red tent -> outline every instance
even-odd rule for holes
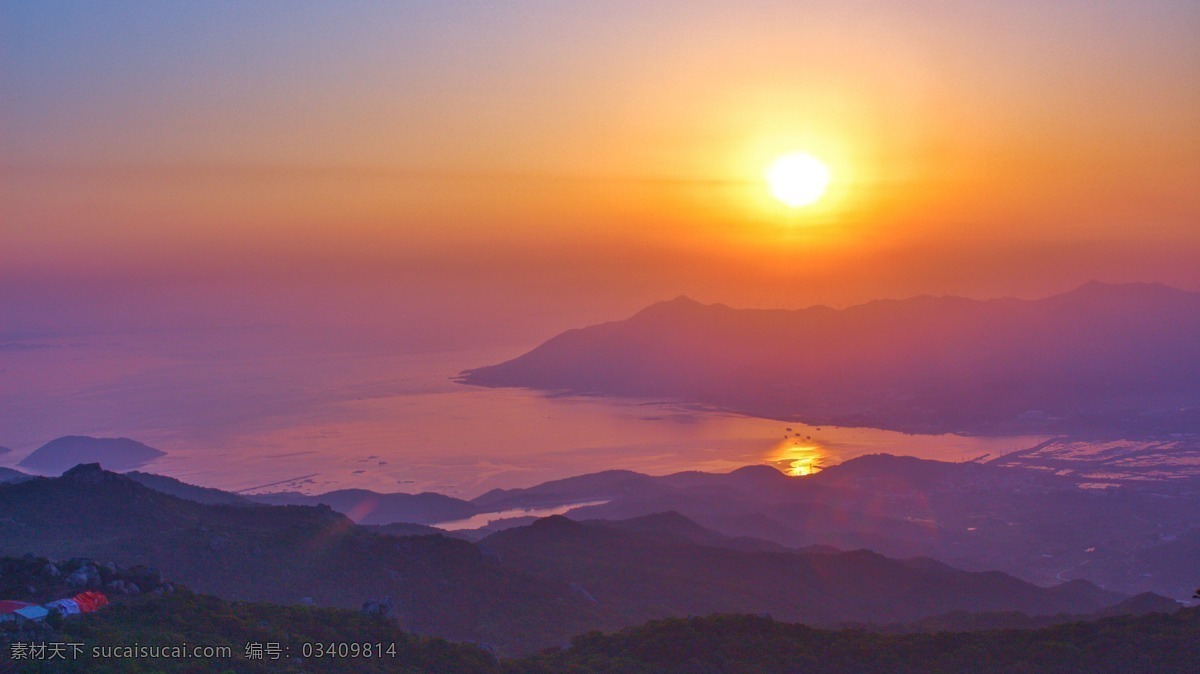
[[[21,608],[31,606],[32,604],[26,602],[11,600],[0,600],[0,614],[11,613]]]
[[[73,599],[79,606],[81,613],[87,613],[93,612],[109,603],[107,597],[103,594],[99,592],[89,590],[75,596]]]

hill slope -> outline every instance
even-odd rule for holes
[[[462,383],[675,399],[703,403],[765,417],[852,426],[868,426],[914,432],[1075,432],[1126,434],[1200,431],[1200,295],[1153,284],[1113,285],[1090,283],[1072,292],[1036,301],[1002,299],[985,301],[927,296],[898,301],[878,301],[837,311],[823,306],[793,311],[739,310],[720,305],[705,306],[685,298],[653,305],[627,320],[568,331],[510,362],[463,371]]]
[[[405,624],[414,631],[457,639],[489,643],[508,650],[557,643],[574,633],[600,623],[592,607],[566,585],[532,577],[488,559],[471,543],[439,536],[394,537],[371,534],[326,507],[209,505],[181,499],[149,489],[130,479],[89,465],[72,469],[59,478],[38,478],[21,483],[0,485],[0,554],[103,558],[124,565],[147,564],[197,590],[232,599],[295,603],[307,598],[319,605],[356,608],[368,599],[390,596]]]
[[[727,474],[684,473],[655,477],[633,473],[572,478],[521,490],[509,490],[489,496],[492,507],[531,507],[550,502],[606,501],[569,512],[571,519],[619,520],[672,511],[725,536],[750,536],[792,548],[827,544],[843,550],[866,548],[894,558],[927,556],[966,570],[1000,570],[1044,586],[1078,578],[1129,594],[1151,591],[1178,599],[1190,597],[1196,584],[1194,557],[1200,545],[1200,482],[1193,480],[1128,485],[1107,490],[1081,489],[1073,477],[994,464],[940,462],[889,455],[865,455],[807,477],[789,477],[768,466],[747,467]]]
[[[407,672],[437,674],[445,672],[499,672],[499,665],[494,656],[480,647],[421,637],[405,631],[388,617],[341,609],[227,601],[214,596],[197,594],[172,582],[130,597],[109,591],[110,604],[95,613],[61,619],[56,617],[41,625],[16,622],[0,623],[0,672],[16,671],[16,664],[24,664],[20,671],[112,673],[143,672],[167,673],[235,671],[246,674],[273,672]],[[73,595],[81,590],[67,582],[67,566],[42,558],[0,558],[0,597],[36,603]],[[62,659],[16,663],[10,660],[12,642],[81,643],[81,652],[67,652]],[[203,657],[115,658],[113,649],[136,646],[177,649],[186,644],[223,651],[203,653]],[[353,644],[360,654],[369,643],[371,657],[305,657],[306,645]],[[275,643],[280,657],[246,658],[248,644],[258,644],[262,650]],[[104,571],[115,568],[106,562],[97,567]]]
[[[1087,613],[1118,602],[1124,597],[1080,581],[1052,588],[1040,588],[1001,573],[968,573],[928,560],[898,561],[865,550],[843,553],[812,553],[730,549],[637,533],[604,523],[580,523],[555,515],[528,526],[501,531],[482,540],[479,546],[498,555],[503,563],[537,576],[572,584],[599,606],[619,611],[623,622],[632,623],[651,617],[701,615],[717,612],[767,613],[785,620],[828,625],[846,621],[899,622],[956,610],[983,611],[1010,610],[1032,614]]]

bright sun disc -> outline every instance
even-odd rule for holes
[[[783,156],[776,160],[765,173],[773,195],[781,202],[791,207],[809,206],[819,200],[827,188],[830,178],[829,170],[821,161],[806,153],[796,153]]]

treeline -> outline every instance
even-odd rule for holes
[[[572,674],[648,674],[853,673],[1070,672],[1115,673],[1195,671],[1200,662],[1200,607],[1169,613],[1065,624],[1041,629],[887,635],[859,630],[820,630],[755,616],[731,615],[657,621],[609,635],[592,633],[576,638],[569,648],[505,664],[505,674],[544,674],[568,672]]]
[[[180,588],[170,595],[132,599],[87,616],[54,619],[47,643],[82,644],[82,652],[75,657],[66,649],[67,659],[12,660],[11,644],[0,657],[0,671],[49,672],[200,674],[218,673],[257,674],[285,672],[326,673],[382,673],[499,672],[497,658],[484,648],[414,635],[402,630],[395,622],[344,609],[234,602]],[[123,648],[142,648],[144,653],[161,653],[160,649],[176,649],[186,646],[187,650],[167,657],[121,657]],[[367,643],[371,650],[371,657],[361,655]],[[207,650],[194,657],[196,646]],[[358,657],[351,655],[350,648],[355,644]],[[229,655],[207,655],[224,652]]]
[[[1172,613],[1110,618],[1038,629],[922,634],[887,635],[861,630],[820,630],[758,616],[730,615],[661,620],[611,634],[589,633],[575,638],[570,645],[517,659],[500,660],[484,648],[406,633],[394,622],[342,609],[232,602],[182,589],[172,594],[126,601],[89,616],[56,620],[50,641],[85,644],[84,656],[73,660],[12,661],[8,647],[0,657],[0,672],[6,667],[25,672],[168,673],[233,672],[251,674],[274,672],[382,672],[500,674],[676,674],[972,672],[1148,672],[1193,671],[1200,657],[1200,607]],[[116,659],[91,657],[93,646],[136,646],[176,647],[181,645],[229,648],[228,657]],[[368,658],[338,654],[316,657],[320,645],[383,644],[385,650]],[[247,646],[262,653],[262,658],[248,658]]]

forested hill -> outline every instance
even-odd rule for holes
[[[459,641],[485,643],[508,656],[565,643],[573,635],[596,629],[617,629],[658,618],[719,613],[770,613],[782,619],[832,627],[845,622],[912,622],[958,611],[1022,612],[1030,615],[1089,614],[1124,601],[1125,597],[1080,580],[1044,588],[996,571],[968,572],[928,559],[895,560],[869,551],[789,550],[771,542],[721,535],[675,512],[623,522],[576,522],[557,516],[495,534],[477,544],[438,535],[394,536],[375,533],[324,507],[210,504],[173,497],[93,465],[76,467],[58,478],[38,478],[0,485],[0,554],[107,560],[122,567],[149,566],[192,588],[231,600],[357,608],[365,601],[386,596],[406,629]],[[752,474],[734,478],[764,483]],[[710,479],[696,474],[684,481]]]
[[[594,633],[576,638],[569,649],[546,653],[510,664],[508,674],[692,674],[700,672],[719,674],[789,674],[800,671],[809,674],[931,674],[1043,672],[1110,674],[1196,671],[1200,638],[1200,607],[1167,614],[1154,614],[1066,624],[1034,630],[1004,630],[981,632],[944,632],[888,636],[856,630],[830,631],[777,622],[761,616],[732,615],[658,621],[610,635]]]
[[[657,621],[612,634],[590,633],[576,637],[568,647],[521,658],[501,659],[477,646],[415,636],[391,622],[345,610],[231,602],[181,589],[166,596],[150,596],[108,607],[95,614],[58,621],[49,639],[92,646],[126,644],[176,646],[182,643],[229,648],[228,656],[196,659],[82,659],[71,662],[12,663],[7,647],[0,655],[0,671],[177,674],[199,672],[354,674],[377,672],[428,674],[785,674],[800,672],[819,674],[994,673],[1080,672],[1118,674],[1193,671],[1200,637],[1200,608],[1066,624],[1040,629],[886,635],[858,630],[822,630],[751,615],[722,615]],[[382,644],[372,657],[302,657],[307,644]],[[281,659],[246,659],[247,644],[276,645]]]

